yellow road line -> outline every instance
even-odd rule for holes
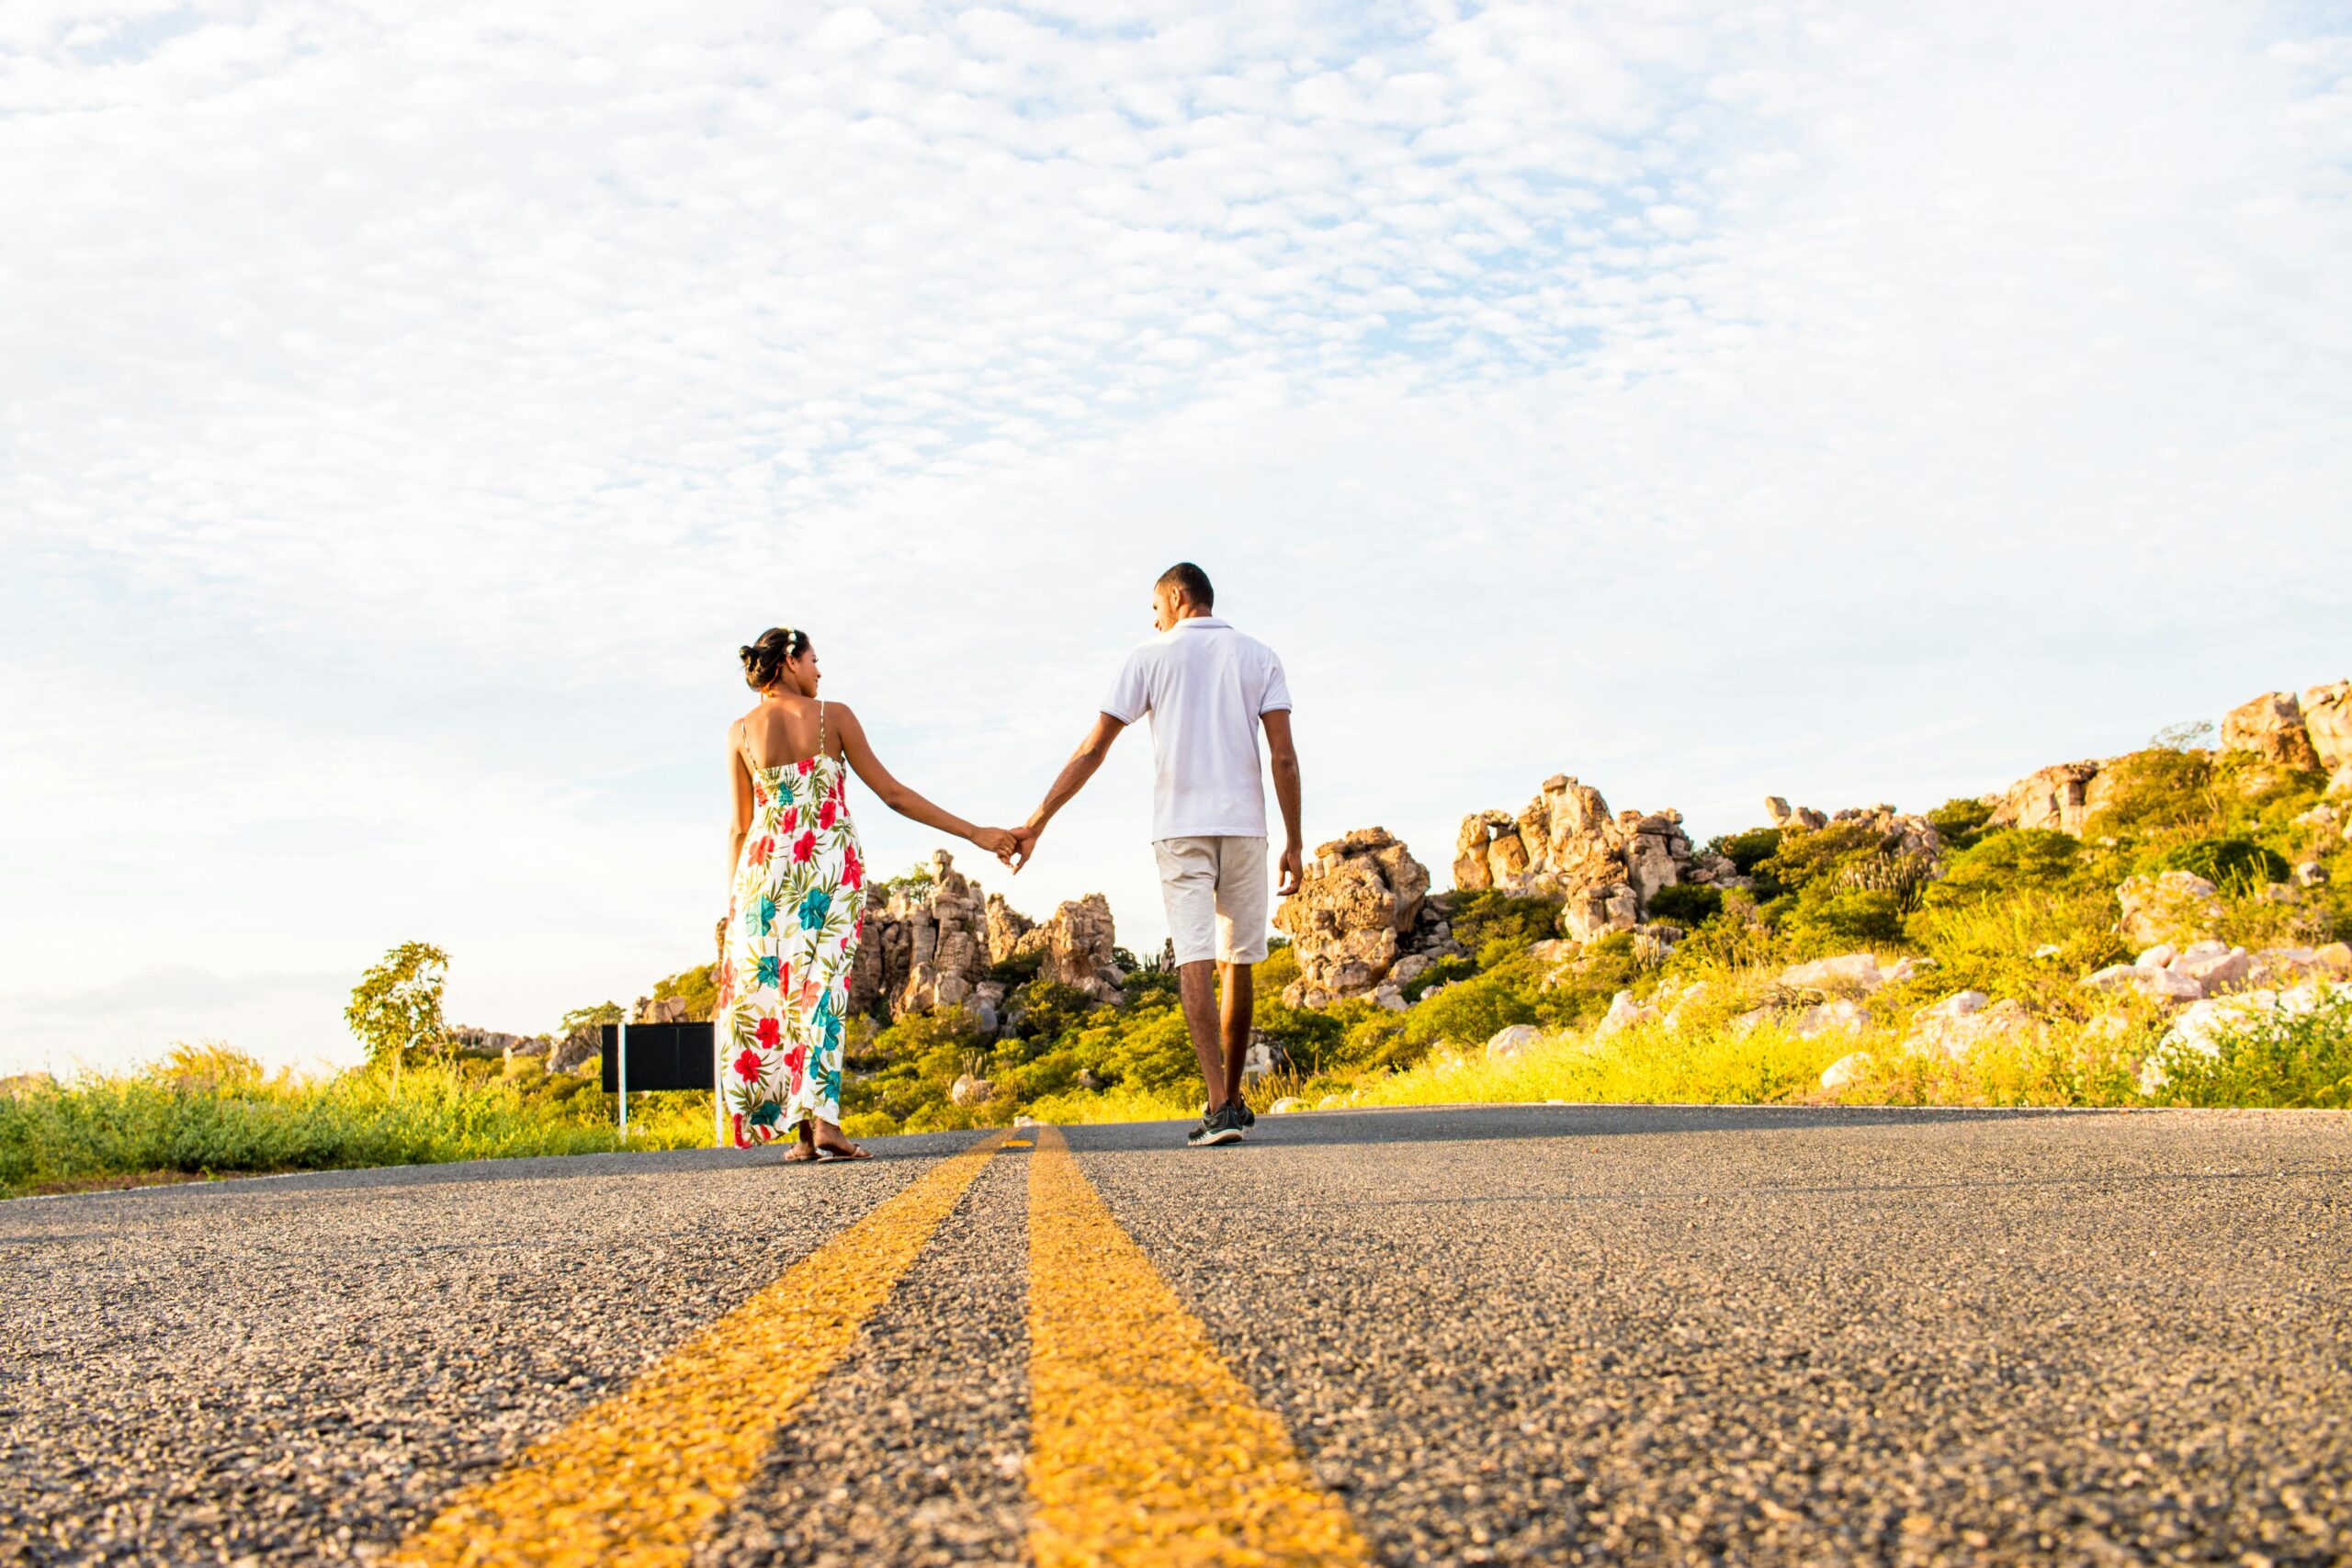
[[[386,1561],[401,1568],[564,1568],[594,1564],[670,1565],[687,1563],[695,1539],[746,1486],[795,1408],[843,1355],[996,1150],[999,1134],[938,1166],[683,1345],[621,1392],[527,1449],[492,1480],[465,1489]]]
[[[1093,1564],[1365,1564],[1371,1558],[1342,1506],[1317,1486],[1299,1458],[1280,1418],[1254,1400],[1148,1258],[1114,1218],[1055,1129],[1040,1128],[1030,1173],[1031,1488],[1035,1506],[1030,1540],[1037,1568]]]

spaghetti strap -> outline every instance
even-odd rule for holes
[[[819,702],[820,734],[817,753],[818,758],[824,759],[829,755],[827,743],[824,704],[820,698]]]

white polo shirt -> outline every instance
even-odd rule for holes
[[[1258,737],[1261,714],[1293,707],[1282,666],[1272,650],[1217,617],[1197,616],[1180,620],[1170,630],[1140,646],[1128,657],[1101,710],[1125,724],[1151,714],[1155,761],[1154,840],[1215,836],[1266,837],[1267,828]]]

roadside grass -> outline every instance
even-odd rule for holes
[[[1600,1042],[1574,1032],[1536,1043],[1512,1059],[1489,1061],[1480,1055],[1444,1054],[1401,1073],[1365,1078],[1347,1096],[1349,1104],[1370,1106],[1563,1100],[1580,1102],[1758,1104],[1802,1099],[1816,1091],[1821,1070],[1853,1047],[1849,1041],[1805,1040],[1779,1028],[1758,1027],[1741,1035],[1726,1030],[1677,1033],[1651,1027],[1626,1031]]]
[[[266,1074],[240,1054],[216,1047],[180,1047],[163,1064],[142,1074],[30,1088],[0,1099],[0,1197],[157,1180],[523,1156],[602,1152],[621,1148],[613,1103],[591,1080],[531,1069],[509,1077],[481,1063],[413,1063],[404,1070],[396,1100],[385,1073],[360,1069],[317,1080]],[[701,1145],[710,1137],[708,1094],[632,1096],[630,1148],[669,1148]]]

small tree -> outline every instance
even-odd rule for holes
[[[393,1075],[392,1098],[397,1099],[402,1058],[411,1051],[424,1049],[446,1050],[450,1043],[441,1010],[448,960],[446,952],[428,943],[410,942],[391,950],[379,964],[367,971],[354,990],[345,1021],[362,1043],[371,1065],[390,1059]]]

